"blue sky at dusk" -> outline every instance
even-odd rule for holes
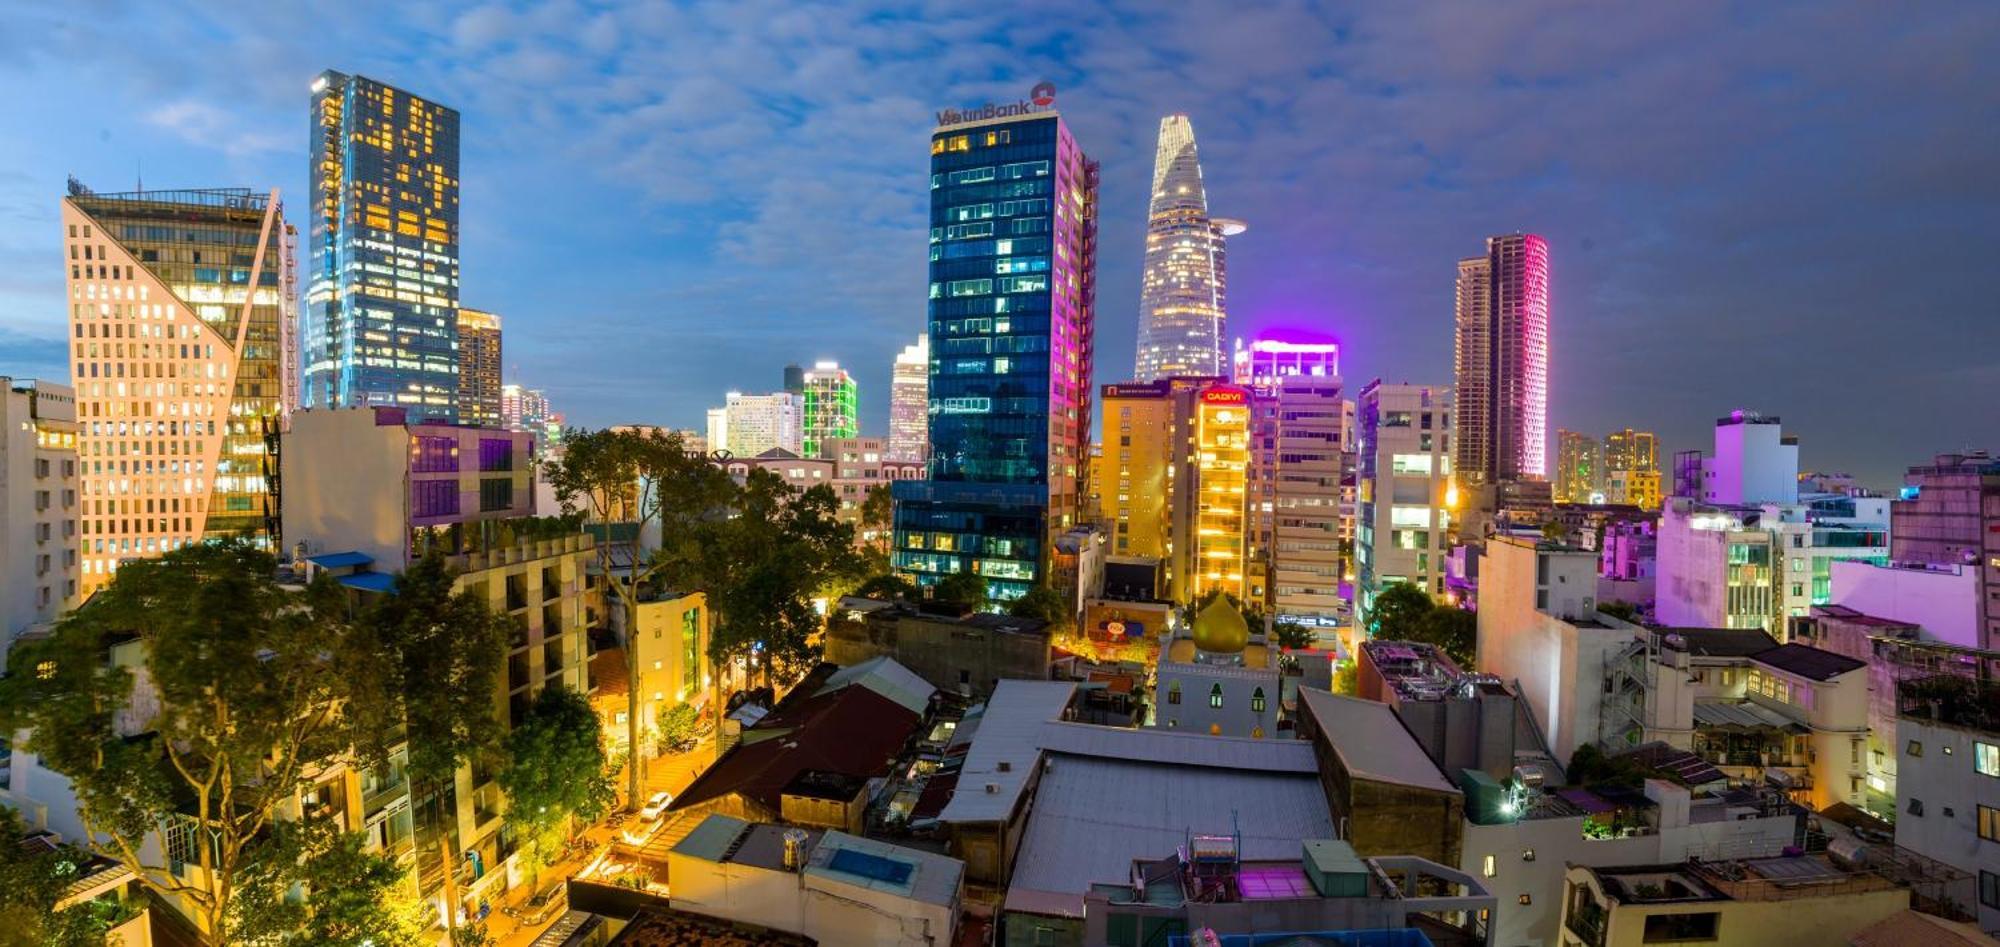
[[[1158,117],[1188,112],[1198,133],[1212,212],[1251,224],[1229,247],[1231,334],[1281,327],[1339,338],[1346,378],[1449,383],[1454,263],[1495,233],[1529,229],[1550,239],[1553,259],[1552,423],[1596,433],[1628,425],[1659,430],[1669,451],[1706,445],[1708,424],[1737,406],[1783,415],[1808,467],[1856,472],[1881,486],[1937,450],[2000,445],[2000,55],[2000,7],[1988,2],[1567,4],[868,3],[205,4],[0,1],[0,375],[63,378],[65,317],[57,219],[66,174],[104,190],[207,186],[281,187],[295,219],[304,213],[310,79],[326,67],[370,76],[458,108],[462,117],[462,302],[505,317],[508,380],[546,389],[572,422],[695,425],[726,389],[775,389],[785,362],[835,358],[861,379],[864,432],[883,432],[890,361],[924,327],[928,135],[936,108],[1015,100],[1047,78],[1082,147],[1102,162],[1096,381],[1122,381],[1131,371],[1146,196]]]

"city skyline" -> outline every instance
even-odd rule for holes
[[[306,199],[308,83],[319,68],[371,76],[460,109],[465,121],[465,297],[509,314],[509,381],[544,388],[576,423],[699,426],[701,408],[791,359],[829,357],[853,366],[863,389],[887,392],[890,357],[922,324],[906,301],[921,281],[922,194],[908,157],[940,107],[1015,99],[1038,79],[1056,82],[1065,116],[1105,163],[1098,377],[1114,381],[1133,353],[1145,190],[1159,116],[1184,111],[1201,124],[1212,186],[1259,229],[1231,259],[1232,336],[1305,328],[1342,340],[1350,383],[1448,378],[1450,302],[1439,290],[1469,240],[1521,229],[1545,235],[1555,249],[1562,292],[1547,426],[1596,431],[1631,424],[1658,431],[1670,450],[1701,443],[1706,418],[1744,404],[1782,412],[1821,464],[1890,488],[1904,465],[1979,436],[1977,400],[1954,395],[1990,388],[1993,334],[1976,289],[2000,199],[1979,172],[2000,150],[1981,112],[1994,66],[1973,56],[1997,31],[1968,4],[1904,23],[1893,11],[1766,8],[1725,21],[1648,12],[1603,31],[1573,15],[1477,10],[1438,23],[1413,10],[1339,18],[1282,8],[1197,32],[1188,13],[1079,12],[1056,23],[991,19],[964,61],[942,59],[961,34],[897,14],[808,37],[745,12],[682,11],[663,24],[617,10],[582,23],[494,8],[321,18],[270,10],[231,24],[199,15],[159,24],[168,51],[146,63],[83,54],[130,21],[9,11],[4,34],[42,37],[0,66],[24,101],[0,123],[10,143],[0,155],[0,359],[14,374],[64,378],[55,210],[65,172],[110,190],[141,176],[151,187],[276,186],[299,207]],[[1731,372],[1712,353],[1782,347],[1796,365],[1852,363],[1861,333],[1880,384],[1823,385],[1810,372]],[[832,255],[835,305],[801,313],[793,271],[816,252]],[[819,183],[778,180],[773,163],[846,152]],[[671,67],[646,54],[682,35],[730,38]],[[611,241],[600,224],[615,211],[638,223],[639,240]],[[1300,121],[1319,116],[1365,133],[1318,139]],[[776,211],[794,204],[829,218],[798,230]],[[888,399],[869,400],[861,430],[884,432]],[[1307,53],[1329,51],[1333,67],[1305,82]],[[1502,63],[1497,53],[1537,34],[1550,40]],[[570,106],[572,73],[603,89]],[[748,163],[724,160],[783,140],[783,149]],[[387,37],[362,27],[385,16],[407,28]],[[601,318],[578,320],[574,302],[588,291]],[[1503,125],[1526,104],[1542,118]],[[859,239],[827,242],[834,221]],[[1398,55],[1443,45],[1453,57]],[[860,213],[830,211],[865,192]],[[243,58],[215,54],[248,39]]]

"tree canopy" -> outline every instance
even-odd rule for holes
[[[1419,587],[1406,583],[1397,583],[1385,588],[1376,598],[1371,613],[1375,628],[1374,637],[1384,640],[1400,640],[1427,643],[1436,646],[1464,669],[1471,670],[1477,654],[1477,618],[1474,612],[1454,607],[1439,606]]]
[[[9,657],[18,672],[0,679],[0,728],[26,732],[24,746],[73,784],[91,851],[123,863],[147,888],[182,900],[213,944],[237,943],[236,927],[260,924],[257,902],[235,905],[253,871],[284,875],[287,887],[303,890],[308,917],[335,891],[361,890],[361,881],[303,874],[300,862],[273,856],[288,832],[278,826],[296,799],[315,785],[328,761],[378,756],[406,727],[436,736],[424,764],[447,772],[489,725],[492,665],[502,659],[498,648],[468,654],[433,651],[447,643],[478,643],[490,629],[464,602],[434,594],[443,571],[424,571],[411,589],[430,588],[399,611],[381,609],[356,618],[344,588],[325,576],[301,590],[278,584],[276,559],[243,539],[190,545],[156,558],[127,563],[106,586],[44,638],[21,641]],[[163,828],[202,839],[180,855],[200,873],[177,872],[148,840]],[[457,693],[482,682],[487,689],[484,703]],[[344,862],[362,874],[381,868],[358,857]]]
[[[933,600],[957,605],[964,608],[975,609],[983,607],[988,601],[988,582],[984,576],[973,572],[955,572],[945,576],[932,587]]]
[[[1067,633],[1075,624],[1075,611],[1061,594],[1045,583],[1037,582],[1029,587],[1025,593],[1008,604],[1008,613],[1013,616],[1037,619],[1047,623],[1049,632],[1053,635]]]
[[[427,943],[422,905],[410,896],[408,874],[389,859],[364,851],[363,835],[341,831],[330,817],[274,824],[270,843],[260,847],[245,867],[233,908],[238,920],[232,926],[232,942],[257,947],[415,947]],[[290,897],[294,884],[302,884],[314,895],[306,901]]]
[[[564,827],[571,818],[592,822],[616,802],[606,763],[600,722],[585,697],[561,685],[545,687],[507,737],[509,761],[496,778],[507,797],[506,821],[527,844],[529,860],[536,870],[547,863]]]
[[[75,880],[78,869],[92,858],[88,852],[66,844],[47,851],[19,843],[26,828],[17,812],[11,808],[0,806],[0,947],[103,947],[108,928],[123,918],[113,905],[88,903],[57,908],[67,886]]]

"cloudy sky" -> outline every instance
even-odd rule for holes
[[[1901,468],[1939,450],[2000,443],[2000,8],[1989,2],[1862,3],[1428,4],[987,3],[425,4],[0,2],[0,375],[64,377],[57,202],[69,173],[94,187],[278,186],[298,209],[307,180],[308,82],[324,67],[365,74],[457,107],[463,113],[463,302],[505,315],[508,380],[545,388],[574,422],[695,424],[725,390],[775,388],[785,362],[836,358],[863,383],[864,431],[882,431],[890,359],[924,327],[927,137],[936,107],[1015,99],[1048,78],[1081,144],[1103,163],[1097,380],[1130,374],[1152,139],[1162,113],[1188,112],[1197,130],[1213,211],[1251,223],[1231,245],[1232,333],[1279,327],[1338,337],[1347,378],[1448,382],[1453,265],[1494,232],[1537,231],[1553,244],[1553,423],[1578,430],[1654,427],[1673,451],[1705,444],[1712,419],[1738,406],[1783,415],[1809,467],[1850,471],[1889,486]]]

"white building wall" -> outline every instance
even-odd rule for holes
[[[1796,504],[1798,499],[1798,445],[1784,443],[1780,424],[1774,419],[1767,421],[1745,417],[1741,421],[1718,423],[1715,432],[1715,453],[1704,466],[1715,474],[1705,486],[1704,501],[1727,505],[1755,505],[1765,503]]]
[[[1973,874],[1976,892],[1981,874],[2000,875],[2000,843],[1979,837],[1979,808],[2000,809],[2000,777],[1978,773],[1980,743],[2000,747],[2000,734],[1984,733],[1911,717],[1900,717],[1897,728],[1899,763],[1895,844]],[[1989,932],[2000,931],[2000,908],[1977,905],[1980,929]]]
[[[1977,567],[1954,565],[1904,568],[1854,561],[1837,561],[1830,564],[1831,604],[1848,607],[1868,615],[1919,625],[1926,634],[1936,640],[1966,647],[1980,647],[1980,583]]]
[[[951,906],[930,904],[832,880],[816,873],[802,876],[804,931],[821,944],[894,945],[898,947],[928,947],[950,943],[955,928]]]
[[[355,550],[373,557],[378,571],[401,571],[407,546],[409,437],[403,424],[377,425],[372,407],[295,411],[279,457],[283,472],[282,531],[289,548],[277,552],[286,557],[297,542],[332,542],[340,548],[308,548],[308,555]]]
[[[731,862],[718,862],[671,853],[668,857],[668,874],[672,886],[669,904],[673,909],[795,933],[805,931],[805,907],[797,873],[773,870]]]
[[[14,636],[36,625],[55,621],[77,603],[78,581],[79,466],[74,392],[70,387],[43,382],[21,383],[0,375],[0,671],[5,669],[5,653]]]

